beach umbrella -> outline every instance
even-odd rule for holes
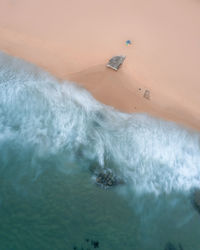
[[[126,43],[127,47],[128,46],[132,44],[131,40],[127,40]]]

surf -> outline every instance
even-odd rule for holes
[[[196,187],[200,187],[200,138],[199,133],[193,132],[173,123],[151,117],[146,114],[128,114],[120,112],[95,100],[89,92],[74,83],[66,81],[61,82],[43,70],[23,60],[9,56],[4,53],[0,53],[0,173],[7,178],[11,176],[18,180],[25,176],[32,174],[36,180],[47,168],[53,167],[67,174],[71,174],[77,171],[86,171],[92,166],[110,170],[125,181],[138,194],[150,193],[157,195],[174,191],[181,192],[187,192]]]

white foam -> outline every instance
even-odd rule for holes
[[[179,191],[187,191],[194,187],[200,186],[200,147],[199,134],[192,133],[172,123],[166,122],[152,118],[144,114],[123,114],[98,102],[85,90],[69,82],[59,83],[56,79],[32,65],[0,53],[0,140],[1,168],[6,167],[10,162],[7,158],[12,146],[12,152],[17,150],[19,159],[24,149],[32,151],[28,165],[37,167],[39,159],[65,155],[73,160],[77,158],[89,161],[98,161],[101,166],[107,164],[131,183],[133,189],[139,193],[150,192],[157,194],[164,192]],[[42,167],[40,164],[40,172]]]

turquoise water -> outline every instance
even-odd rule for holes
[[[200,216],[192,206],[190,194],[193,189],[200,186],[200,138],[199,134],[186,130],[173,123],[166,122],[152,118],[144,114],[124,114],[99,103],[85,90],[72,83],[65,83],[59,84],[56,79],[34,66],[20,60],[1,53],[0,58],[0,235],[0,249],[12,250],[35,249],[73,249],[82,250],[101,249],[108,250],[200,250]],[[126,184],[107,189],[101,188],[95,184],[95,178],[90,169],[95,166],[104,169],[108,169],[124,180]]]

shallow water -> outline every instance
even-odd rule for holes
[[[200,186],[200,138],[198,133],[191,132],[172,123],[152,118],[144,114],[124,114],[99,103],[85,90],[73,84],[65,82],[61,84],[53,77],[32,65],[1,53],[0,58],[0,220],[0,249],[94,249],[95,245],[90,241],[98,242],[98,249],[172,250],[167,243],[173,244],[174,250],[200,250],[199,232],[200,228],[200,217],[191,204],[190,195],[191,190]],[[109,169],[127,183],[123,185],[109,189],[102,189],[95,184],[94,177],[90,169],[94,166]]]

